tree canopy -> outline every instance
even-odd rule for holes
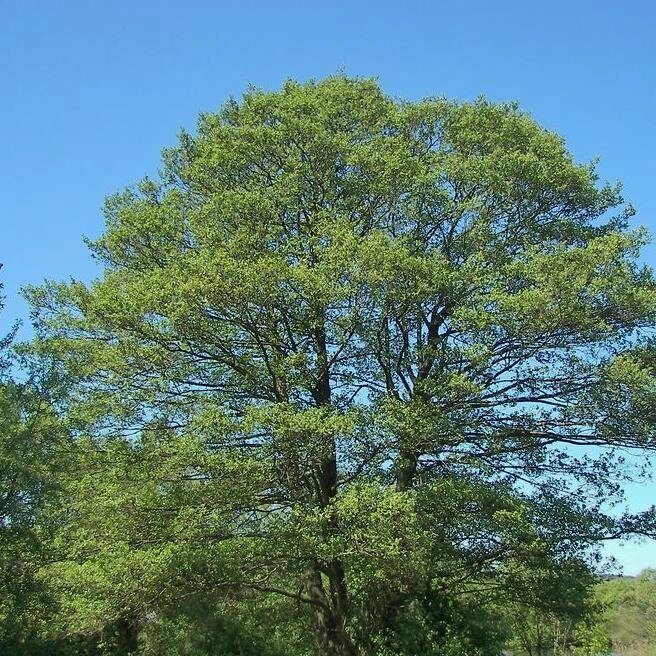
[[[654,452],[655,349],[651,340],[656,308],[656,285],[638,257],[647,235],[627,227],[634,210],[622,200],[619,186],[600,184],[593,164],[576,164],[561,138],[540,126],[516,105],[445,100],[399,101],[384,94],[375,81],[335,77],[304,84],[288,82],[277,92],[251,90],[216,113],[201,114],[195,135],[183,131],[176,146],[164,151],[161,173],[107,199],[105,233],[88,245],[104,271],[93,284],[51,282],[28,290],[39,332],[31,351],[46,357],[70,381],[61,405],[79,446],[60,501],[49,509],[59,555],[44,574],[59,588],[69,634],[89,635],[112,623],[145,649],[164,654],[153,627],[166,626],[191,641],[199,618],[246,631],[255,653],[294,653],[328,656],[497,653],[503,640],[492,617],[499,603],[571,615],[588,588],[595,544],[613,536],[655,533],[654,510],[636,516],[612,512],[623,482],[641,473],[626,467],[624,453]],[[224,653],[246,653],[239,631]],[[180,608],[194,619],[179,625]],[[256,616],[271,617],[264,631]]]

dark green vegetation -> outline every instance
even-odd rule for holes
[[[656,656],[656,579],[654,570],[645,570],[638,577],[614,578],[596,583],[593,596],[587,599],[586,621],[577,623],[565,615],[533,610],[511,616],[506,629],[513,637],[507,642],[515,655],[544,656],[591,654],[616,654],[620,656]]]
[[[514,649],[533,648],[535,618],[549,618],[552,646],[593,654],[600,649],[592,591],[596,544],[609,537],[656,533],[654,509],[638,516],[608,514],[627,477],[623,454],[655,451],[656,350],[649,338],[656,314],[656,284],[637,260],[646,235],[626,228],[632,209],[624,205],[617,188],[599,185],[593,167],[575,164],[561,140],[513,106],[436,100],[401,104],[385,96],[374,82],[339,77],[268,93],[255,91],[200,119],[196,135],[182,134],[176,147],[164,152],[161,176],[107,199],[105,234],[88,245],[105,270],[93,285],[48,283],[28,290],[38,336],[21,351],[37,375],[18,397],[7,380],[2,442],[8,503],[1,529],[3,557],[17,573],[4,579],[9,601],[0,618],[9,653],[118,654],[389,656],[492,656],[510,640]]]

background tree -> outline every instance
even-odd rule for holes
[[[105,234],[89,246],[106,269],[92,285],[50,283],[29,292],[42,333],[35,347],[60,360],[77,381],[68,419],[100,454],[122,452],[140,468],[129,485],[119,484],[111,457],[99,474],[82,479],[93,491],[87,504],[78,492],[74,523],[66,529],[69,559],[57,567],[82,581],[108,575],[118,608],[152,607],[159,599],[214,589],[225,600],[244,593],[261,602],[276,596],[297,610],[288,635],[327,656],[426,652],[421,634],[439,651],[462,623],[436,619],[449,603],[490,607],[500,598],[549,601],[548,590],[537,586],[547,571],[556,581],[565,563],[583,561],[594,543],[607,537],[654,531],[653,510],[639,516],[612,517],[604,509],[622,493],[616,481],[629,477],[617,450],[653,450],[654,351],[648,337],[654,321],[655,281],[636,260],[646,235],[626,229],[632,208],[624,206],[617,187],[599,186],[593,165],[576,165],[559,137],[543,129],[513,104],[456,103],[436,98],[414,103],[392,101],[373,81],[339,77],[301,85],[290,82],[279,92],[250,91],[215,114],[201,115],[196,136],[182,132],[178,146],[164,152],[162,174],[107,200]],[[110,578],[122,560],[130,559],[132,577]],[[404,647],[397,640],[410,622],[414,641]],[[470,642],[473,654],[496,642],[490,639]],[[93,603],[71,606],[82,622]],[[166,557],[186,565],[169,577]]]
[[[599,600],[605,607],[604,622],[606,630],[611,639],[614,651],[639,656],[649,656],[656,653],[656,576],[653,569],[647,569],[635,578],[617,578],[604,581],[600,583],[596,592]]]
[[[49,616],[55,612],[55,602],[38,575],[39,568],[47,561],[46,553],[47,549],[39,522],[42,511],[56,485],[57,463],[61,461],[62,449],[66,441],[61,424],[47,397],[40,389],[38,373],[22,370],[26,380],[20,381],[14,377],[19,368],[12,347],[18,324],[0,342],[0,653],[16,655],[59,654],[59,646],[44,639],[43,630]],[[0,311],[5,299],[0,295]]]
[[[564,570],[557,576],[547,574],[544,578],[544,586],[551,591],[546,594],[537,591],[533,603],[528,604],[524,601],[506,603],[504,607],[508,639],[507,646],[512,654],[531,656],[600,656],[610,653],[610,641],[602,621],[602,604],[595,598],[593,584],[598,580],[584,569],[579,562],[574,561],[567,564]]]

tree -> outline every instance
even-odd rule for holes
[[[572,562],[557,576],[547,576],[544,581],[545,588],[554,587],[558,589],[541,594],[531,603],[507,603],[504,609],[508,626],[507,633],[510,637],[507,644],[511,653],[531,656],[601,656],[610,652],[610,642],[602,624],[603,608],[593,594],[595,588],[590,585],[594,578],[577,562]]]
[[[635,578],[617,578],[601,582],[596,591],[598,599],[605,608],[604,616],[606,628],[615,649],[638,654],[652,654],[656,652],[656,572],[652,569],[647,569]]]
[[[46,396],[39,390],[37,373],[23,381],[16,380],[13,374],[16,367],[16,355],[11,348],[19,325],[15,324],[9,334],[0,340],[0,653],[16,655],[60,654],[55,644],[43,642],[40,635],[48,614],[53,611],[53,601],[37,574],[43,562],[45,548],[38,525],[38,519],[49,495],[53,492],[56,470],[65,438],[61,425]],[[4,299],[0,296],[0,311]]]
[[[453,638],[433,610],[455,604],[493,605],[495,598],[550,601],[543,580],[557,580],[565,565],[588,559],[591,545],[611,536],[654,532],[653,509],[638,516],[611,516],[603,509],[621,494],[622,450],[654,450],[655,351],[648,335],[654,324],[656,291],[651,272],[637,261],[646,234],[627,228],[632,209],[624,204],[617,186],[599,185],[593,165],[576,165],[560,137],[540,127],[514,104],[446,101],[395,102],[374,81],[335,77],[319,82],[285,84],[280,92],[250,91],[215,114],[201,115],[195,136],[182,132],[177,146],[164,151],[162,175],[107,199],[105,234],[88,244],[105,271],[92,285],[51,283],[29,290],[41,334],[34,348],[60,360],[79,383],[71,389],[69,420],[103,460],[110,453],[122,453],[79,481],[94,493],[76,502],[67,563],[57,571],[84,582],[98,574],[116,597],[116,608],[131,608],[143,620],[180,595],[217,593],[223,604],[282,602],[296,611],[287,636],[326,656],[417,652],[396,640],[409,622],[437,648]],[[142,563],[132,578],[110,575],[125,558]]]

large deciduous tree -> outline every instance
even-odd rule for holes
[[[612,536],[653,532],[653,515],[611,515],[608,504],[619,497],[626,450],[654,450],[655,355],[649,337],[655,319],[656,289],[651,273],[637,261],[646,234],[626,228],[631,214],[616,186],[600,185],[593,166],[575,164],[560,137],[542,128],[514,105],[429,99],[403,103],[386,96],[374,81],[337,77],[305,84],[288,83],[278,92],[250,91],[217,113],[201,115],[196,134],[181,133],[178,145],[164,152],[161,175],[107,199],[105,233],[88,245],[105,270],[95,283],[47,284],[30,292],[41,329],[40,347],[64,362],[77,380],[69,410],[71,424],[91,436],[88,472],[79,476],[76,511],[67,506],[69,556],[55,568],[59,580],[78,577],[78,594],[91,594],[95,604],[70,603],[81,623],[127,610],[137,626],[155,621],[182,598],[211,598],[225,609],[244,603],[263,609],[277,600],[297,608],[294,624],[277,636],[329,656],[399,653],[448,653],[456,632],[472,654],[494,649],[481,610],[497,596],[530,605],[564,604],[558,575],[578,569],[593,543]]]

